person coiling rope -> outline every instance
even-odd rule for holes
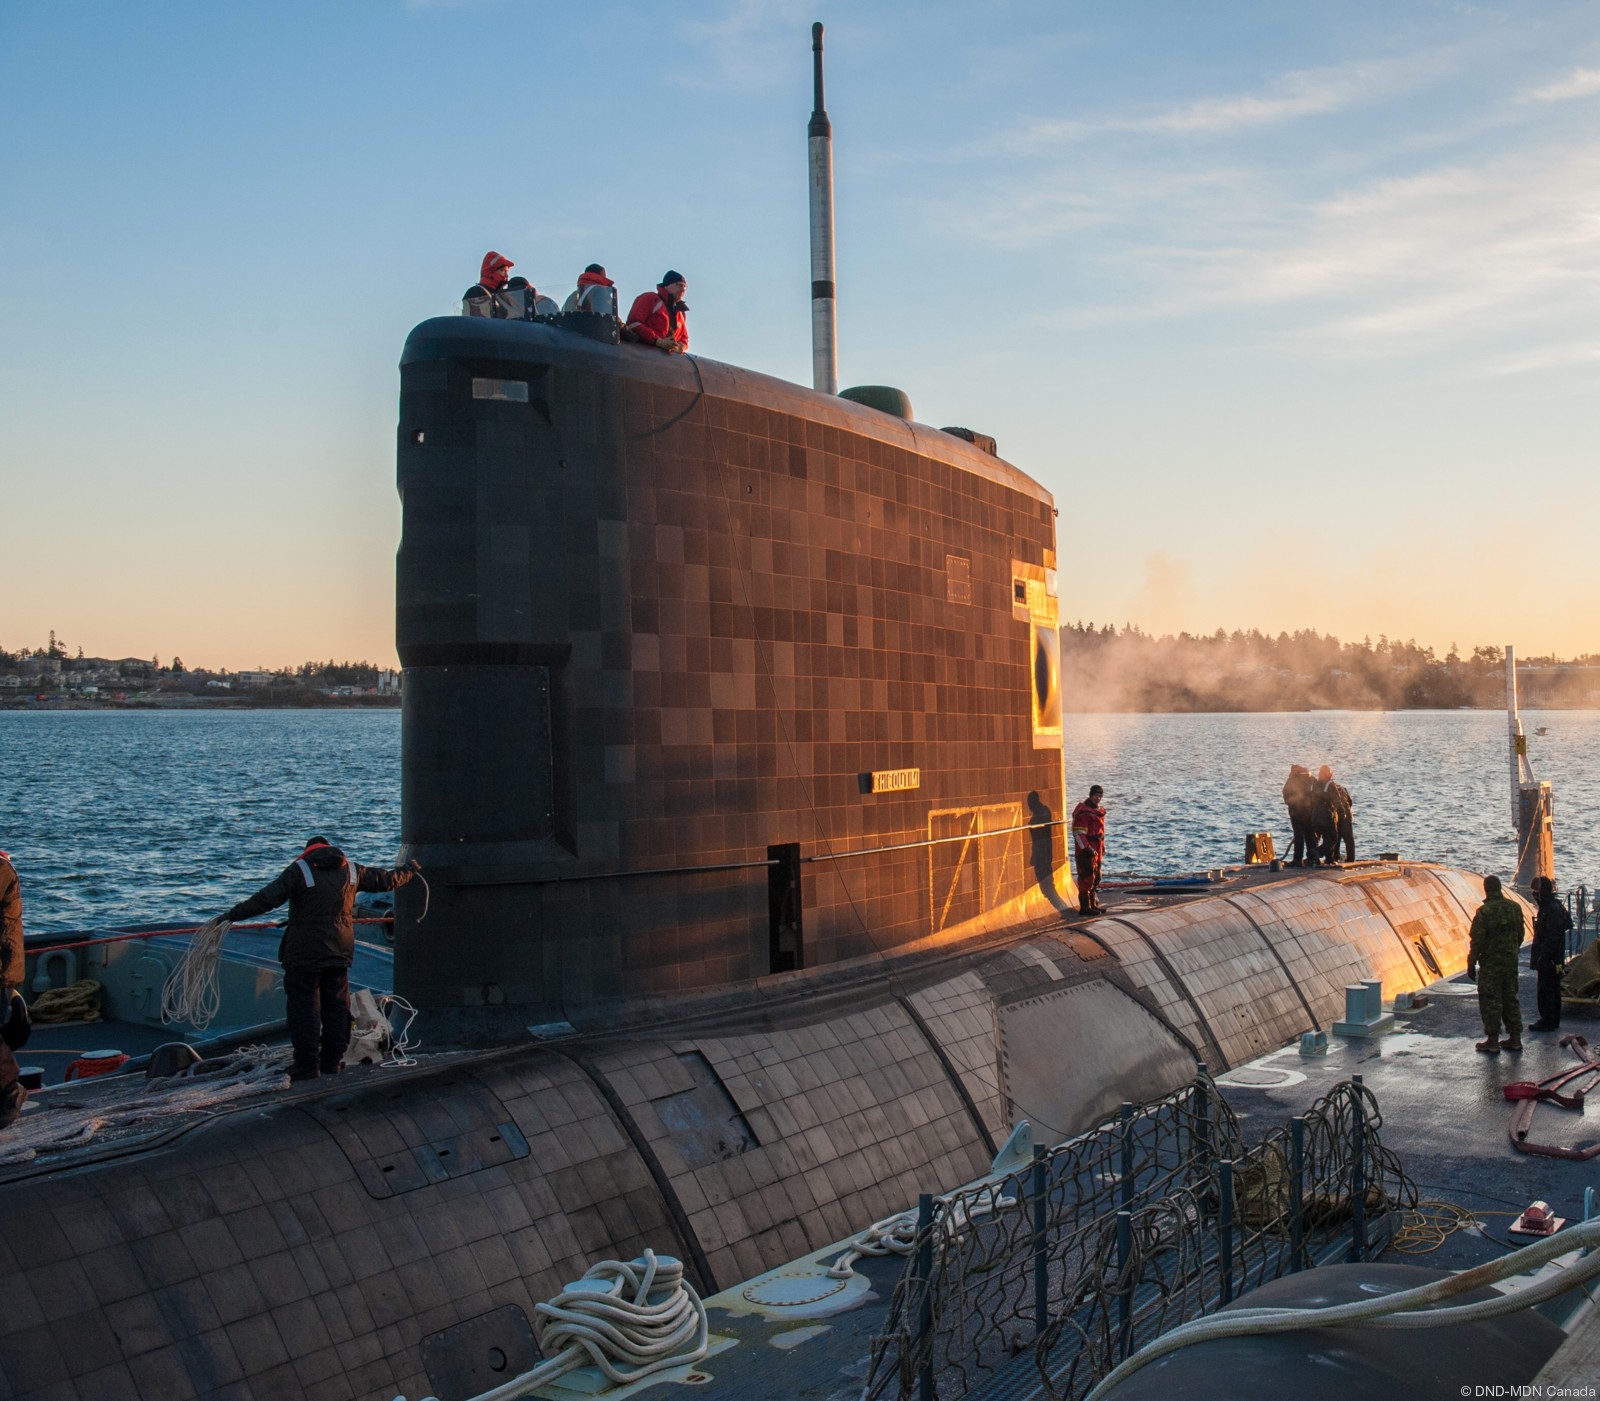
[[[350,1041],[351,1027],[348,975],[355,949],[353,910],[357,891],[390,891],[407,884],[421,869],[415,860],[397,869],[370,868],[353,862],[321,836],[314,836],[279,876],[220,917],[223,923],[244,921],[287,902],[290,910],[278,956],[284,968],[287,1019],[295,1057],[289,1073],[292,1081],[339,1073]]]

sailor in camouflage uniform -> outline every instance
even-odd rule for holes
[[[1518,997],[1518,955],[1526,933],[1524,914],[1520,905],[1503,894],[1501,880],[1492,874],[1484,878],[1485,900],[1472,919],[1467,969],[1468,978],[1477,982],[1479,1004],[1486,1040],[1476,1043],[1476,1050],[1493,1056],[1503,1048],[1513,1053],[1522,1051],[1521,1031],[1523,1026]],[[1504,1043],[1499,1039],[1502,1020],[1508,1036]]]

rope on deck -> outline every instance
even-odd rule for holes
[[[252,1046],[215,1061],[201,1062],[192,1073],[146,1081],[138,1092],[122,1100],[108,1099],[92,1105],[67,1104],[31,1109],[0,1136],[0,1168],[30,1162],[42,1153],[62,1151],[85,1145],[106,1129],[152,1126],[165,1119],[209,1110],[264,1090],[276,1090],[286,1086],[289,1049]]]

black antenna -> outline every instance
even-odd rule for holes
[[[807,136],[831,136],[831,126],[825,110],[823,70],[823,38],[824,28],[821,22],[815,22],[812,28],[814,65],[814,107]]]

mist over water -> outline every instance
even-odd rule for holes
[[[400,725],[398,712],[261,711],[224,713],[0,712],[0,847],[12,852],[23,880],[27,928],[52,932],[162,920],[201,920],[221,911],[279,872],[312,833],[326,836],[369,865],[393,861],[400,838]],[[1358,856],[1384,851],[1508,874],[1516,856],[1510,822],[1504,717],[1498,713],[1401,711],[1292,714],[1068,715],[1066,723],[1067,811],[1097,781],[1108,790],[1108,872],[1171,874],[1238,862],[1249,830],[1271,830],[1283,851],[1289,830],[1279,792],[1290,763],[1329,764],[1354,797]],[[1600,712],[1524,712],[1534,770],[1555,784],[1557,869],[1562,886],[1600,877]]]
[[[1494,711],[1306,712],[1302,713],[1200,714],[1072,714],[1065,721],[1068,811],[1096,781],[1104,786],[1108,818],[1107,872],[1175,873],[1241,862],[1246,832],[1272,831],[1281,855],[1289,848],[1290,828],[1280,791],[1291,763],[1328,764],[1353,797],[1357,857],[1386,851],[1509,876],[1515,864],[1505,715]],[[1554,786],[1557,884],[1595,883],[1600,825],[1600,711],[1523,711],[1534,773]]]

